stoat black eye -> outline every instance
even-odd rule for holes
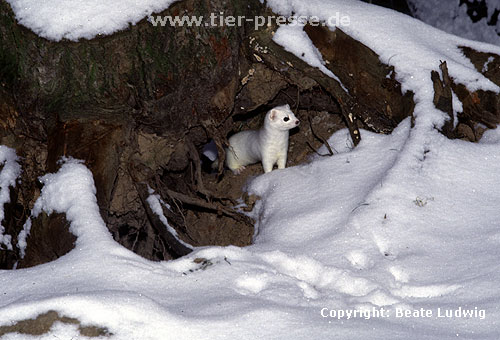
[[[289,117],[285,117],[282,119],[286,122],[290,120]]]

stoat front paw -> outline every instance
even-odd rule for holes
[[[237,168],[232,170],[235,175],[239,175],[240,174],[245,170],[245,166],[241,166]]]

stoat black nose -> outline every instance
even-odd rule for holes
[[[300,124],[300,121],[298,120],[296,120],[295,124],[298,125]]]

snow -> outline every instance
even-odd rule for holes
[[[289,24],[281,26],[277,29],[272,39],[278,44],[284,47],[287,51],[292,53],[300,59],[313,66],[318,68],[324,73],[338,82],[346,92],[348,92],[347,88],[342,83],[340,79],[327,68],[319,50],[314,46],[304,30],[305,23],[301,23],[297,20]]]
[[[3,208],[5,204],[10,202],[10,187],[15,188],[17,178],[20,176],[21,168],[18,162],[18,158],[14,150],[5,146],[0,145],[0,246],[4,245],[7,249],[12,250],[11,235],[5,234],[5,228],[2,224],[5,217],[4,209]]]
[[[164,202],[158,194],[154,194],[154,190],[149,187],[149,195],[146,201],[149,205],[151,209],[159,218],[171,235],[178,241],[189,249],[193,249],[193,247],[185,242],[179,238],[177,231],[169,224],[167,219],[164,215],[162,205],[169,209],[171,208],[168,204]]]
[[[154,12],[159,12],[169,7],[175,0],[114,0],[110,1],[86,0],[6,0],[11,6],[16,16],[17,21],[22,25],[30,29],[40,36],[50,40],[58,41],[65,39],[76,41],[82,38],[91,39],[99,35],[108,35],[127,28],[131,25],[135,25],[141,20]]]
[[[431,150],[417,168],[409,167],[401,155],[411,135],[410,121],[406,119],[389,137],[362,131],[363,141],[354,149],[350,149],[347,130],[338,131],[328,142],[340,153],[332,157],[318,158],[308,164],[259,176],[250,184],[250,191],[263,197],[254,212],[260,219],[255,244],[247,248],[227,247],[198,248],[190,255],[171,262],[150,262],[128,251],[113,241],[99,215],[91,173],[78,160],[66,159],[58,172],[43,177],[44,188],[34,210],[66,212],[73,232],[78,236],[76,248],[56,261],[28,269],[0,272],[0,326],[51,310],[79,319],[83,324],[104,326],[113,334],[112,339],[211,339],[238,338],[303,339],[320,338],[333,333],[343,339],[405,337],[412,339],[443,339],[466,338],[497,339],[500,313],[500,294],[496,288],[500,281],[499,258],[500,232],[498,225],[500,211],[491,203],[499,200],[500,187],[495,175],[500,169],[500,149],[497,142],[475,144],[449,140],[437,133],[432,134]],[[75,325],[57,324],[46,337],[76,336]],[[421,310],[432,312],[432,317],[413,316]],[[464,317],[463,310],[476,313],[475,317]],[[195,258],[207,259],[206,264],[194,263]],[[444,317],[448,311],[459,316]],[[16,339],[13,334],[4,339]]]
[[[500,21],[494,26],[488,24],[488,19],[492,17],[495,6],[500,9],[498,0],[485,0],[488,7],[488,18],[484,18],[474,24],[467,13],[467,6],[464,4],[458,7],[459,1],[427,0],[410,0],[408,1],[414,8],[415,16],[428,24],[450,33],[469,39],[487,42],[496,45],[500,45]]]
[[[498,87],[478,73],[456,46],[463,45],[499,54],[500,48],[459,38],[435,29],[407,16],[356,1],[330,0],[267,0],[276,13],[319,16],[323,20],[337,11],[350,17],[351,26],[341,28],[378,53],[383,61],[394,66],[397,78],[405,89],[415,92],[415,126],[407,118],[388,136],[361,130],[362,141],[354,150],[347,130],[337,131],[328,142],[338,153],[331,157],[315,157],[309,163],[261,175],[250,181],[248,191],[261,196],[252,213],[257,221],[255,243],[248,247],[199,247],[185,257],[170,262],[151,262],[125,249],[113,240],[99,214],[92,175],[81,161],[63,158],[59,172],[42,176],[43,190],[32,212],[33,217],[44,211],[65,213],[77,240],[75,249],[53,262],[26,269],[0,271],[0,327],[52,310],[77,319],[84,324],[108,328],[112,339],[321,339],[334,337],[340,339],[498,339],[500,332],[500,210],[497,205],[500,200],[500,129],[487,131],[478,144],[444,138],[437,130],[445,121],[445,114],[434,108],[430,70],[438,70],[439,60],[447,60],[451,78],[469,88],[499,91]],[[58,323],[43,339],[80,337],[74,326]],[[151,191],[148,201],[168,229],[159,197]],[[8,334],[4,339],[33,339],[24,335]],[[455,110],[459,115],[462,108],[454,97]],[[285,43],[293,51],[296,39]],[[300,42],[307,38],[297,31]]]
[[[494,59],[491,55],[485,63],[482,69],[482,72],[487,72],[489,69],[489,64],[494,61]]]
[[[27,246],[27,238],[29,235],[31,230],[32,224],[31,215],[26,221],[23,226],[23,228],[19,234],[18,237],[18,241],[17,246],[19,250],[20,257],[23,258],[25,257],[25,254]]]
[[[458,117],[462,112],[463,114],[463,105],[454,91],[452,89],[452,105],[453,109],[454,121],[453,119],[454,124],[453,128],[455,129],[457,127],[458,123]]]

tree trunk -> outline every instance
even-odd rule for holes
[[[21,181],[12,193],[3,224],[14,243],[40,191],[36,178],[48,172],[57,171],[59,159],[63,156],[82,159],[93,172],[101,214],[114,238],[124,246],[149,259],[161,260],[179,257],[190,251],[169,232],[146,202],[150,187],[171,207],[163,212],[183,241],[194,246],[231,244],[242,246],[250,244],[253,236],[253,220],[232,208],[240,196],[245,177],[222,172],[224,149],[228,134],[243,128],[259,126],[262,114],[275,105],[288,103],[305,124],[290,137],[289,166],[301,163],[336,130],[347,126],[355,146],[360,140],[359,127],[380,133],[390,133],[403,118],[413,115],[413,93],[403,94],[392,67],[382,64],[375,53],[340,30],[333,32],[323,27],[306,27],[306,32],[328,63],[328,68],[339,77],[343,85],[297,58],[272,41],[273,27],[254,31],[252,27],[201,26],[157,27],[144,20],[125,31],[91,40],[52,42],[39,37],[16,23],[12,11],[4,0],[0,1],[0,143],[15,148],[22,161],[23,171]],[[29,237],[26,257],[21,260],[18,250],[0,249],[0,267],[29,266],[49,261],[70,250],[73,239],[62,216],[53,215],[37,218]],[[209,17],[211,13],[249,17],[271,14],[259,1],[183,0],[158,15],[195,15]],[[472,93],[452,82],[451,87],[464,103],[464,118],[458,124],[470,126],[476,139],[477,121],[491,127],[500,121],[498,97],[482,92]],[[200,151],[212,138],[216,143],[221,161],[218,175],[208,171]],[[47,242],[54,232],[59,233],[61,242]],[[260,166],[254,166],[246,174],[262,172]],[[486,76],[499,80],[499,75],[486,72]],[[457,134],[444,131],[450,138]],[[478,56],[477,52],[470,50],[468,54]]]

